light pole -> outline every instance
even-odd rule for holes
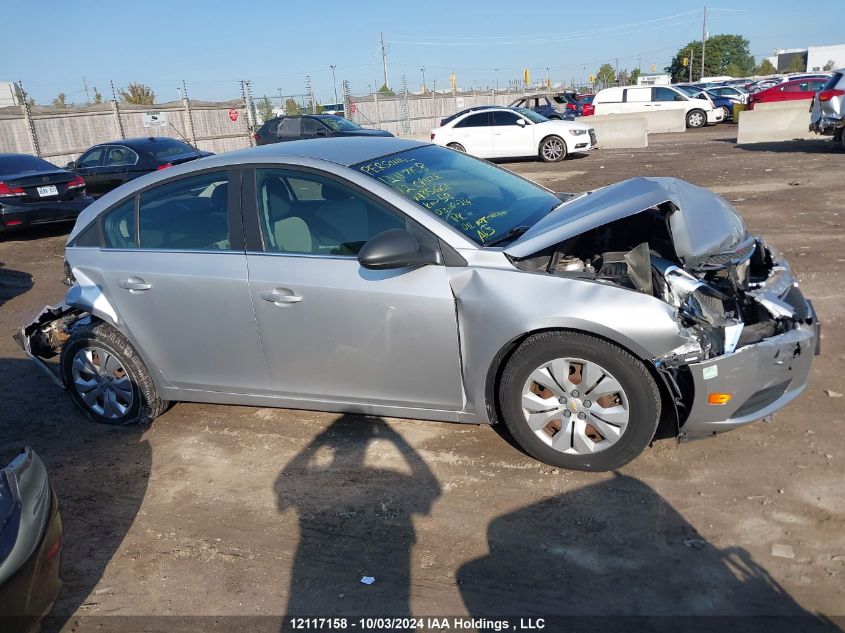
[[[422,74],[422,89],[423,95],[426,91],[425,70],[425,68],[424,67],[420,69],[420,70]]]
[[[284,108],[282,92],[282,88],[278,88],[280,103],[280,108]]]
[[[335,105],[339,104],[338,99],[336,80],[335,73],[336,65],[330,65],[330,67],[332,71],[333,79],[333,83],[335,99]]]

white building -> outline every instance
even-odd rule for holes
[[[637,85],[641,86],[662,85],[671,85],[671,75],[666,73],[641,73],[637,79]]]
[[[810,72],[822,71],[832,61],[831,69],[845,68],[845,44],[838,45],[807,47],[808,48],[775,49],[775,54],[767,59],[779,72],[784,72],[789,68],[796,57],[800,57],[802,61],[803,71]]]
[[[0,82],[0,107],[19,105],[15,89],[14,83],[10,82]]]

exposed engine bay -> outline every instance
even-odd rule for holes
[[[523,270],[576,277],[619,286],[656,297],[675,307],[682,330],[689,343],[673,352],[673,358],[663,359],[669,367],[705,360],[788,331],[808,319],[809,310],[788,266],[778,252],[755,237],[747,235],[730,248],[698,257],[693,266],[677,253],[670,217],[679,211],[675,203],[669,201],[568,238],[531,256],[514,261]]]

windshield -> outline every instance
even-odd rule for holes
[[[549,119],[537,113],[530,109],[517,107],[518,108],[512,108],[513,110],[526,118],[530,121],[534,123],[539,123],[549,121]]]
[[[321,122],[326,125],[334,131],[356,131],[362,129],[361,127],[346,118],[336,116],[320,117]]]
[[[462,153],[437,146],[429,145],[385,156],[358,164],[353,168],[385,184],[447,223],[481,246],[495,241],[518,227],[530,227],[553,209],[561,204],[561,200],[547,190],[504,169]]]

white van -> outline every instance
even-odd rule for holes
[[[725,117],[721,109],[714,109],[710,100],[691,98],[672,86],[632,86],[628,87],[614,87],[601,90],[594,96],[595,115],[612,114],[643,113],[679,109],[685,111],[687,128],[699,128],[708,123],[718,123]]]

